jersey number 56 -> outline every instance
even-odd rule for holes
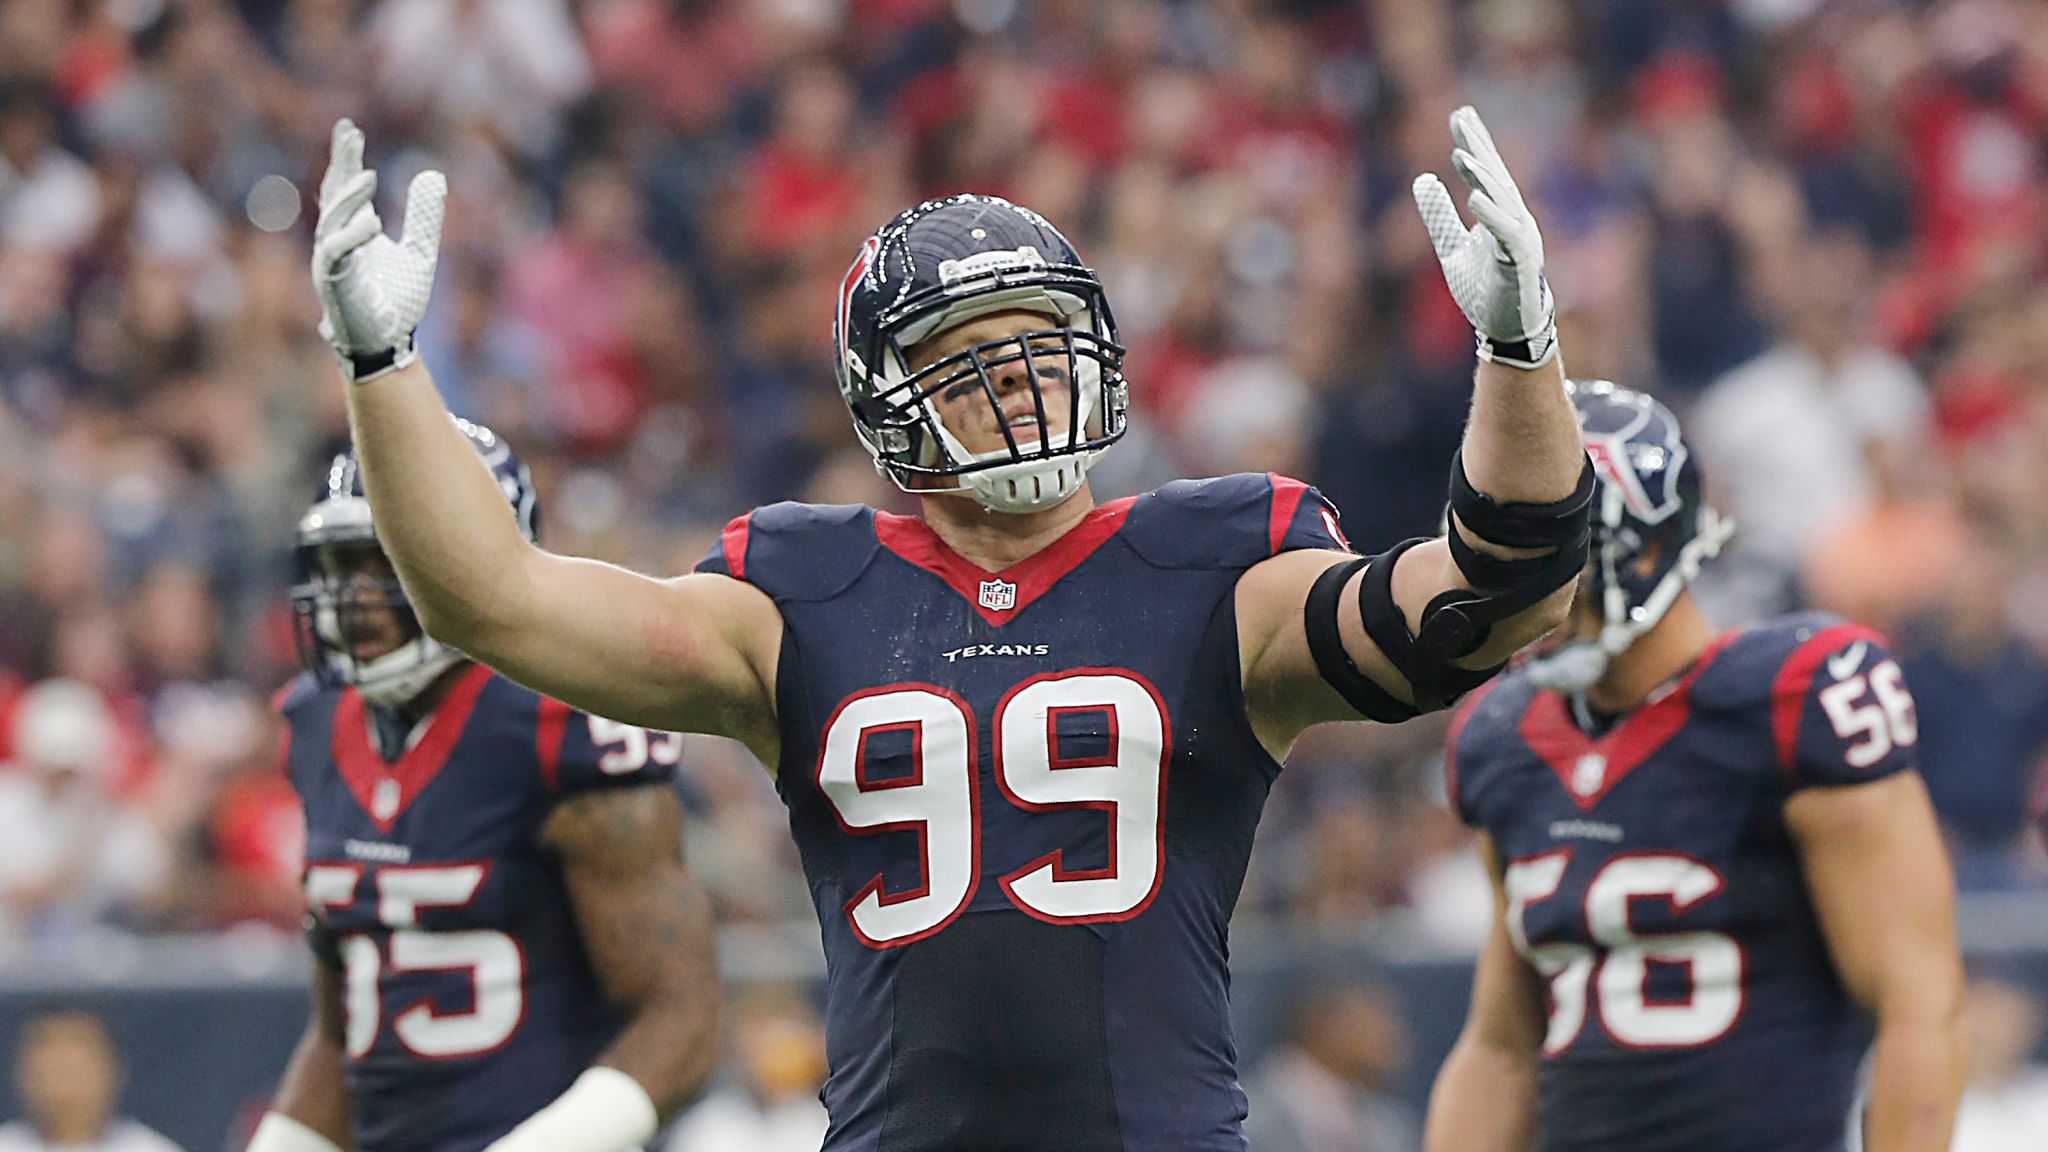
[[[1557,893],[1569,863],[1568,852],[1556,852],[1510,863],[1503,877],[1508,900],[1506,927],[1517,951],[1548,981],[1550,1008],[1543,1050],[1552,1057],[1571,1047],[1586,1023],[1590,998],[1597,1004],[1600,1021],[1614,1041],[1630,1048],[1694,1047],[1720,1038],[1742,1012],[1744,963],[1741,947],[1727,934],[1705,931],[1637,935],[1628,922],[1631,900],[1662,900],[1678,913],[1717,892],[1723,884],[1719,875],[1705,864],[1673,853],[1620,856],[1602,866],[1587,885],[1583,903],[1586,926],[1599,947],[1567,942],[1532,944],[1524,919],[1529,906]],[[1648,993],[1650,963],[1685,967],[1689,987],[1684,999],[1653,1000]]]

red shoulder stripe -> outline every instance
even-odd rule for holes
[[[1851,641],[1861,639],[1877,644],[1885,643],[1882,635],[1869,627],[1853,623],[1843,623],[1822,628],[1797,646],[1786,658],[1773,680],[1771,699],[1771,719],[1775,748],[1780,769],[1788,773],[1793,772],[1799,724],[1815,672],[1826,657]]]
[[[1270,472],[1271,494],[1269,510],[1269,555],[1278,553],[1298,508],[1307,490],[1307,485],[1295,479]]]
[[[289,783],[291,779],[290,766],[291,730],[289,725],[281,725],[275,751],[275,772]]]
[[[544,785],[552,792],[558,788],[560,754],[570,713],[569,705],[550,697],[543,696],[539,698],[536,726],[536,758]]]
[[[746,555],[751,512],[734,518],[726,525],[721,534],[721,549],[729,572],[734,578],[744,580]]]

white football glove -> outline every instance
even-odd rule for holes
[[[377,184],[377,172],[363,169],[364,136],[346,117],[334,126],[329,164],[321,184],[311,270],[323,313],[318,329],[339,356],[345,377],[360,383],[407,365],[417,358],[412,336],[425,310],[436,270],[447,186],[439,171],[420,172],[409,186],[402,240],[396,242],[385,236],[373,202]]]
[[[1479,223],[1466,229],[1443,182],[1432,173],[1416,177],[1412,191],[1453,297],[1477,332],[1479,355],[1486,360],[1526,369],[1546,363],[1556,351],[1554,303],[1543,274],[1544,255],[1541,234],[1494,142],[1475,110],[1468,104],[1450,116],[1454,166],[1472,191],[1466,203]]]
[[[644,1088],[630,1074],[607,1066],[593,1065],[582,1073],[563,1094],[489,1145],[483,1152],[637,1152],[651,1141],[659,1126],[658,1110]]]

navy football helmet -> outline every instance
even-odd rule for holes
[[[1579,594],[1596,599],[1603,625],[1596,637],[1575,639],[1531,662],[1532,676],[1544,686],[1567,692],[1581,692],[1598,680],[1609,660],[1661,620],[1681,591],[1698,576],[1702,563],[1718,554],[1735,527],[1704,501],[1701,474],[1671,411],[1652,397],[1605,380],[1568,381],[1567,385],[1599,483],[1594,512],[1592,556]]]
[[[325,473],[319,495],[298,523],[294,553],[296,581],[291,593],[295,639],[301,662],[325,686],[353,685],[372,703],[396,706],[415,697],[465,656],[424,633],[396,577],[378,579],[365,576],[349,562],[351,550],[365,550],[381,555],[358,462],[351,450],[336,455]],[[539,508],[530,475],[505,442],[488,429],[457,418],[455,423],[482,457],[515,513],[521,531],[529,541],[537,541]],[[394,651],[361,661],[350,655],[351,614],[376,610],[395,611],[407,637]]]
[[[1060,231],[1035,212],[995,196],[964,194],[926,201],[899,214],[867,240],[841,283],[834,333],[837,378],[859,435],[881,471],[905,489],[967,491],[992,510],[1022,512],[1056,505],[1077,491],[1091,462],[1125,431],[1126,389],[1121,371],[1123,352],[1101,284]],[[1043,329],[982,343],[913,370],[910,349],[935,335],[986,314],[1015,310],[1038,312],[1048,321]],[[943,422],[932,397],[963,384],[978,391],[997,412],[1006,444],[992,451],[970,452]],[[990,370],[1022,360],[1032,389],[1036,428],[1004,422]],[[1064,430],[1054,434],[1039,383],[1041,373],[1062,374],[1068,382]]]

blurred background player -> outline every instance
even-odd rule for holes
[[[113,780],[118,770],[114,718],[101,691],[86,683],[64,677],[45,681],[26,691],[14,709],[13,759],[0,774],[0,939],[0,948],[17,954],[54,948],[89,936],[94,917],[138,915],[157,894],[171,849],[151,822],[117,800]]]
[[[21,1033],[15,1068],[16,1089],[27,1118],[0,1126],[0,1152],[181,1152],[176,1144],[142,1124],[119,1113],[118,1104],[122,1083],[121,1060],[105,1027],[97,1017],[84,1011],[57,1011],[30,1019]]]
[[[1703,502],[1698,468],[1672,414],[1649,396],[1593,380],[1571,390],[1600,480],[1593,559],[1561,641],[1465,702],[1453,723],[1446,759],[1449,792],[1460,815],[1481,832],[1499,916],[1480,958],[1464,1033],[1436,1078],[1424,1146],[1432,1152],[1605,1149],[1932,1152],[1947,1148],[1963,1071],[1957,1024],[1961,987],[1949,867],[1914,759],[1915,711],[1897,664],[1875,631],[1815,612],[1716,635],[1686,589],[1733,529]],[[1869,1054],[1867,1100],[1857,1081]]]
[[[321,495],[299,523],[294,609],[307,672],[280,695],[290,734],[286,768],[308,814],[305,884],[316,961],[313,1015],[250,1148],[255,1152],[522,1152],[619,1152],[644,1145],[667,1115],[694,1096],[716,1063],[718,993],[709,907],[683,867],[680,805],[671,783],[681,739],[585,715],[506,680],[423,634],[379,546],[354,456],[335,457]],[[537,532],[538,506],[525,468],[488,429],[461,424],[528,540]]]
[[[917,499],[922,519],[852,505],[777,504],[733,520],[698,573],[667,581],[535,548],[453,427],[413,341],[437,265],[446,181],[435,171],[412,180],[401,240],[384,236],[358,128],[336,124],[312,259],[324,333],[336,347],[377,529],[425,629],[528,684],[624,720],[741,739],[775,775],[812,890],[827,960],[828,1149],[891,1152],[1058,1148],[1071,1152],[1242,1152],[1245,1103],[1233,1063],[1225,940],[1265,793],[1297,735],[1324,720],[1403,720],[1443,707],[1561,619],[1587,547],[1592,477],[1564,391],[1540,233],[1491,137],[1469,106],[1450,115],[1453,165],[1469,189],[1470,227],[1434,173],[1411,186],[1446,282],[1479,340],[1470,425],[1451,465],[1452,530],[1364,559],[1349,553],[1331,508],[1302,483],[1262,472],[1184,483],[1098,506],[1086,472],[1125,431],[1123,352],[1100,280],[1050,221],[1004,198],[963,193],[904,209],[866,241],[838,288],[833,368],[860,442],[881,472]]]
[[[1282,1041],[1259,1065],[1246,1085],[1251,1107],[1246,1123],[1247,1140],[1256,1152],[1408,1152],[1420,1146],[1421,1114],[1396,1094],[1413,1052],[1409,1034],[1394,1001],[1380,987],[1354,980],[1343,982],[1322,980],[1297,990],[1286,1010],[1287,1027]]]

